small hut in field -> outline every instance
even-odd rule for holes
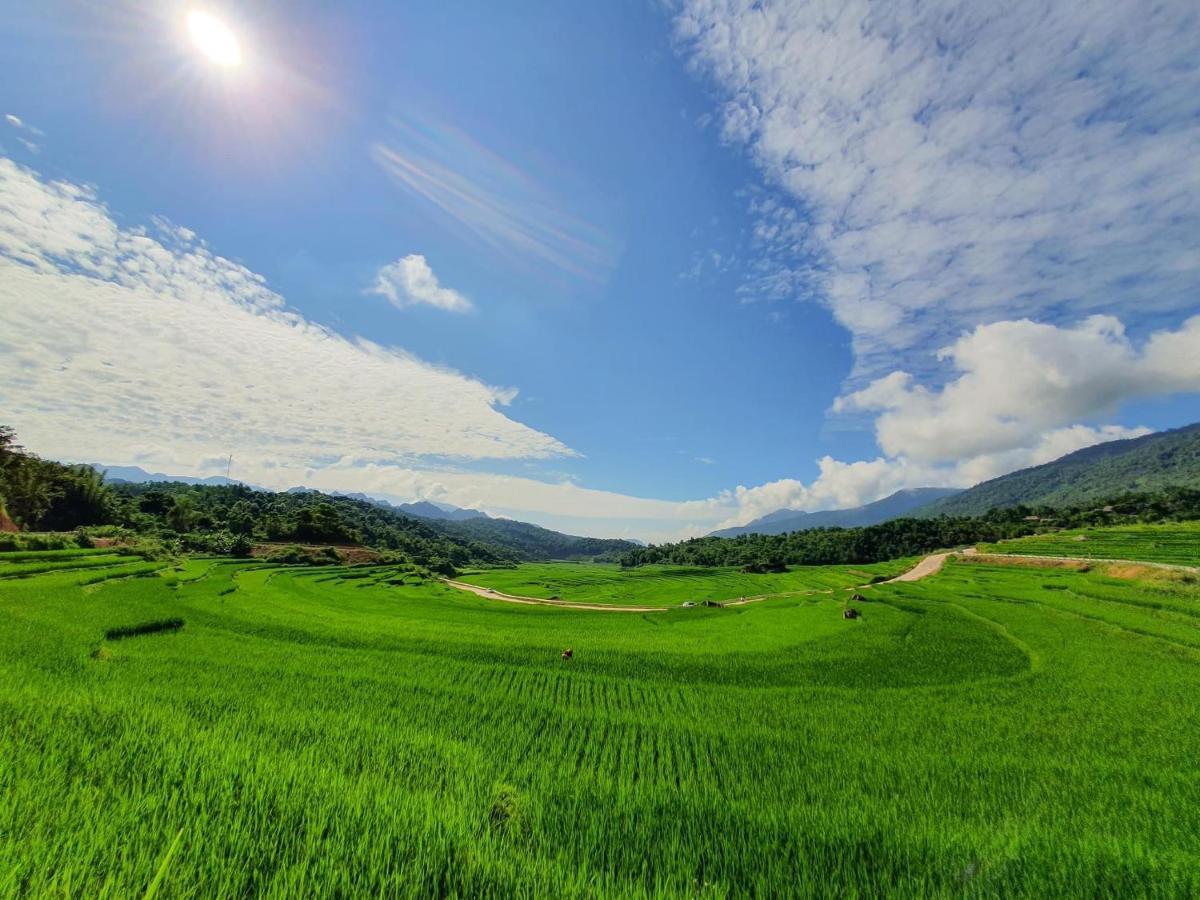
[[[869,602],[869,598],[868,598],[860,593],[856,592],[850,598],[851,602],[864,603]]]
[[[860,617],[860,612],[854,608],[846,608],[843,612],[843,619],[856,619]]]

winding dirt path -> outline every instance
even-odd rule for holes
[[[949,557],[960,555],[972,556],[978,552],[973,548],[965,549],[931,554],[925,557],[915,566],[911,569],[882,583],[896,583],[917,581],[941,571]]]
[[[633,612],[640,613],[669,611],[670,607],[627,606],[573,602],[508,594],[473,584],[446,579],[444,583],[452,587],[472,593],[483,598],[518,604],[548,606],[571,609],[616,612]]]
[[[1018,554],[984,553],[972,549],[960,552],[964,555],[975,556],[981,562],[991,562],[1020,564],[1024,561],[1031,564],[1040,561],[1075,563],[1093,565],[1137,566],[1196,574],[1200,574],[1200,567],[1174,563],[1167,563],[1128,559]]]
[[[1142,566],[1200,574],[1200,567],[1120,559],[1099,559],[1063,556],[1041,556],[1014,554],[980,554],[974,547],[928,554],[911,569],[884,582],[841,588],[846,591],[869,589],[881,584],[916,582],[940,572],[949,558],[961,556],[976,557],[981,561],[1016,564],[1034,564],[1038,561]],[[486,599],[526,605],[548,606],[569,609],[594,611],[640,613],[666,612],[678,606],[632,606],[564,601],[510,594],[463,582],[445,579],[444,583],[451,587],[471,593]],[[826,595],[834,594],[838,589],[811,589],[733,598],[719,602],[721,606],[740,606],[780,597]]]
[[[576,602],[509,594],[477,585],[450,579],[443,579],[446,585],[487,599],[518,604],[548,606],[570,609],[615,612],[664,612],[677,606],[631,606],[607,604]],[[919,580],[940,571],[948,557],[957,553],[974,554],[974,549],[933,554],[925,557],[912,569],[883,583]],[[807,589],[733,598],[719,602],[723,607],[747,605],[769,599],[791,596],[809,596],[834,594],[836,589]],[[873,585],[847,586],[841,590],[855,590],[872,587]]]

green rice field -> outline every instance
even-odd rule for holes
[[[1093,559],[1123,559],[1200,567],[1200,523],[1174,523],[1165,525],[1138,525],[1118,527],[1067,530],[980,546],[981,550],[998,553],[1049,556],[1066,556]]]
[[[1196,897],[1200,891],[1200,584],[1184,572],[1139,581],[1096,566],[1086,572],[961,561],[924,581],[872,586],[856,621],[842,618],[850,593],[796,594],[731,608],[679,608],[680,599],[844,587],[859,577],[841,568],[752,577],[729,571],[539,565],[472,576],[513,593],[552,592],[565,598],[667,604],[666,612],[616,614],[504,603],[483,598],[389,567],[292,569],[200,558],[171,565],[98,553],[61,556],[23,553],[0,560],[0,896],[553,897]],[[1122,558],[1156,553],[1156,537],[1126,532]],[[860,569],[882,575],[907,568],[904,562]]]
[[[513,569],[499,569],[463,574],[458,580],[518,596],[616,605],[676,606],[688,601],[722,601],[750,597],[795,594],[855,587],[897,575],[912,567],[917,559],[905,559],[885,563],[856,566],[813,566],[795,567],[784,573],[746,574],[735,568],[713,568],[666,566],[647,566],[623,570],[620,566],[588,563],[552,563],[526,564]]]

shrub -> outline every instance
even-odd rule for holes
[[[115,627],[105,631],[104,636],[107,640],[118,640],[126,638],[169,631],[175,631],[181,629],[185,624],[183,619],[178,618],[154,621],[128,626]]]
[[[77,536],[75,532],[69,533],[50,532],[42,533],[14,533],[2,532],[0,536],[0,551],[29,551],[71,549],[83,546],[91,546],[77,543]]]
[[[253,543],[247,534],[238,534],[233,537],[228,550],[230,556],[242,558],[247,558],[251,556],[253,547]]]
[[[268,562],[285,565],[334,565],[342,563],[342,559],[334,548],[329,546],[312,549],[293,544],[273,550],[267,557]]]

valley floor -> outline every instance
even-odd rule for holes
[[[1200,886],[1200,585],[1190,573],[1113,567],[1039,568],[962,558],[922,581],[873,585],[856,621],[841,617],[857,574],[832,566],[748,579],[735,572],[536,565],[470,577],[516,593],[673,608],[625,615],[500,603],[386,567],[295,569],[197,559],[175,568],[98,552],[0,556],[0,896],[141,896],[157,878],[159,896],[805,896],[1198,896]],[[755,594],[785,595],[725,609],[679,608],[683,601]],[[857,570],[887,578],[912,566],[912,560]],[[1139,537],[1126,535],[1120,556],[1138,559]]]

